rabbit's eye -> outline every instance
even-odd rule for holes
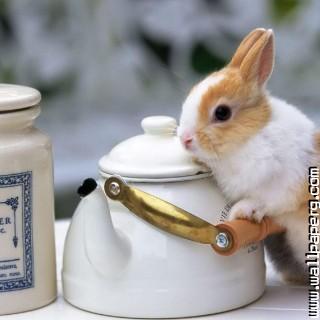
[[[232,114],[230,107],[226,105],[220,105],[215,109],[214,116],[214,120],[219,121],[224,121],[229,120]]]

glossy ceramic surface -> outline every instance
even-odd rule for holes
[[[15,86],[0,85],[0,147],[0,284],[0,314],[16,313],[38,308],[49,303],[56,298],[56,273],[55,264],[54,227],[53,186],[51,142],[48,137],[33,126],[33,122],[40,112],[40,106],[29,106],[33,102],[39,102],[40,96],[39,92],[31,88]],[[18,110],[13,110],[15,103]],[[9,108],[10,112],[3,112]],[[21,101],[18,99],[21,92]]]
[[[41,95],[39,91],[33,88],[28,87],[24,86],[9,84],[0,84],[0,110],[1,112],[5,111],[16,110],[25,108],[39,104],[41,99]]]
[[[144,134],[136,136],[124,141],[115,147],[106,155],[100,159],[99,164],[100,171],[104,174],[118,174],[125,177],[138,179],[139,181],[159,179],[176,179],[193,176],[199,173],[209,173],[208,168],[194,162],[188,152],[184,149],[175,133],[177,124],[174,118],[162,116],[155,116],[143,119],[141,125],[144,131]]]
[[[110,202],[111,215],[108,214],[108,206],[103,191],[99,188],[91,194],[83,199],[75,214],[67,237],[64,255],[63,281],[65,298],[73,305],[93,312],[116,316],[160,318],[194,316],[219,312],[236,308],[256,300],[264,292],[265,272],[262,247],[259,243],[248,247],[229,257],[218,256],[209,246],[192,242],[166,233],[139,219],[118,203]],[[145,191],[160,197],[193,213],[204,219],[215,223],[226,217],[225,201],[209,178],[184,182],[175,182],[164,184],[144,183],[135,185]]]
[[[115,316],[145,318],[162,318],[196,316],[230,310],[252,302],[262,295],[265,285],[265,269],[262,244],[253,244],[228,257],[217,255],[210,246],[193,242],[167,233],[149,224],[133,214],[120,203],[107,200],[102,188],[105,180],[112,168],[119,174],[126,175],[130,184],[144,191],[161,198],[214,224],[227,219],[229,208],[209,172],[197,175],[199,167],[182,148],[176,136],[169,129],[173,123],[170,118],[162,119],[157,126],[157,117],[147,121],[147,126],[152,124],[144,135],[129,139],[113,149],[110,154],[100,159],[101,180],[98,188],[82,199],[73,217],[67,236],[65,245],[62,278],[65,299],[72,304],[87,311]],[[128,163],[128,169],[123,165]]]

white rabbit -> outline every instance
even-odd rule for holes
[[[320,152],[320,135],[312,121],[296,108],[282,100],[270,96],[264,87],[272,72],[274,63],[274,35],[272,30],[255,29],[243,40],[229,64],[221,70],[210,75],[192,89],[183,106],[178,133],[184,146],[199,160],[211,168],[218,183],[227,198],[235,203],[231,210],[230,219],[245,218],[259,221],[265,216],[271,216],[278,223],[287,229],[286,233],[269,237],[266,241],[267,249],[277,268],[287,281],[306,282],[308,275],[305,259],[308,246],[308,201],[311,197],[308,191],[308,170],[310,166],[319,166]]]

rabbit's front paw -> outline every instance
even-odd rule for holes
[[[250,199],[243,199],[234,204],[232,208],[231,209],[229,216],[229,220],[241,219],[245,219],[252,220],[257,222],[261,222],[265,214],[264,210],[259,206],[258,206],[256,202]]]

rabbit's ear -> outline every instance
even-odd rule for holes
[[[229,62],[229,66],[239,68],[245,57],[249,51],[255,43],[266,31],[265,29],[261,28],[257,28],[252,31],[244,38],[234,54],[230,63]]]
[[[258,39],[248,52],[242,62],[240,66],[240,72],[244,80],[251,81],[257,81],[258,85],[260,86],[264,85],[271,75],[273,69],[274,63],[274,37],[273,30],[269,29]]]

